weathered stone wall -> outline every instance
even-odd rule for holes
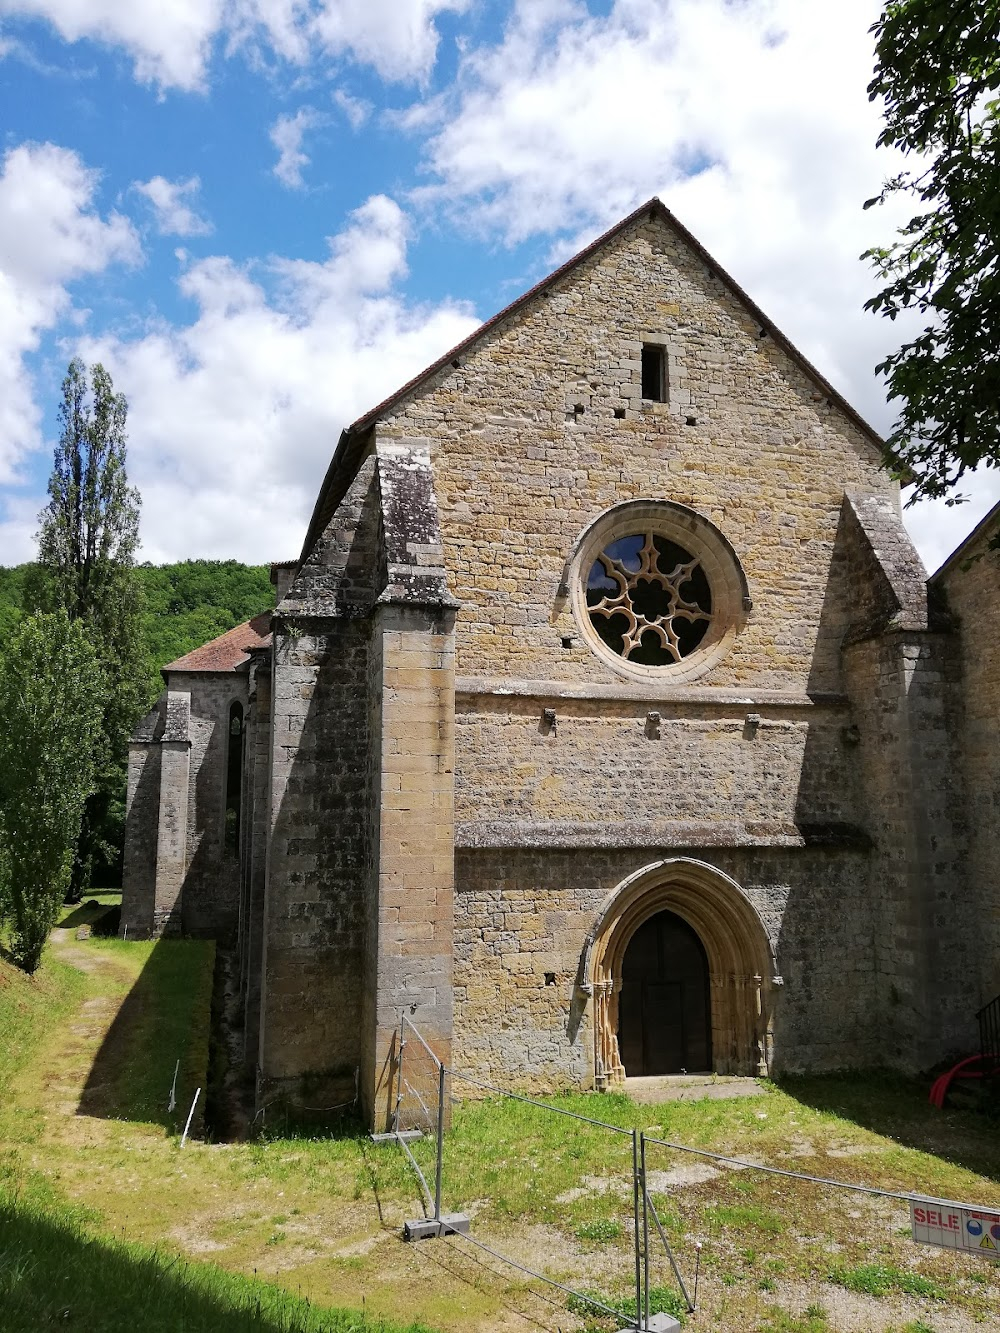
[[[580,840],[592,845],[627,831],[646,845],[690,844],[691,836],[717,843],[797,837],[801,828],[857,826],[859,797],[850,748],[843,735],[851,719],[846,696],[817,706],[805,694],[764,701],[693,691],[665,698],[520,697],[498,688],[497,694],[459,697],[457,715],[456,817],[466,841],[522,842],[532,825],[569,820]],[[543,706],[555,709],[555,724],[544,721]]]
[[[898,500],[871,440],[840,412],[684,243],[662,224],[641,221],[531,304],[493,329],[433,386],[394,409],[377,426],[378,441],[426,439],[434,463],[449,584],[461,605],[457,622],[456,817],[460,855],[456,998],[456,1049],[485,1073],[494,1055],[477,1047],[483,1029],[496,1030],[506,1069],[540,1079],[583,1078],[593,1053],[566,1043],[573,1003],[563,983],[545,985],[545,973],[574,974],[595,903],[643,859],[665,848],[708,849],[741,883],[740,858],[763,857],[757,906],[770,913],[797,991],[780,991],[775,1056],[783,1067],[864,1063],[876,1052],[871,890],[862,787],[839,652],[858,596],[840,532],[845,488]],[[696,680],[633,681],[600,660],[573,614],[572,557],[583,531],[611,506],[639,497],[677,501],[711,520],[736,552],[752,603],[730,653]],[[641,401],[640,349],[651,340],[668,348],[669,402]],[[469,953],[468,930],[494,930],[495,950]],[[517,877],[525,857],[536,857],[538,880],[525,885]],[[832,962],[831,938],[842,938],[843,953]],[[466,987],[478,996],[472,1021]],[[830,961],[811,967],[810,952]]]
[[[968,975],[967,1002],[976,1009],[1000,994],[1000,554],[989,546],[1000,526],[1000,519],[994,512],[931,580],[932,594],[942,599],[956,621],[962,685],[963,714],[957,721],[968,835],[967,879],[962,889],[972,911],[971,935],[975,945]]]
[[[312,1105],[327,1105],[353,1095],[355,1073],[363,1061],[363,965],[372,807],[369,773],[373,748],[369,725],[368,673],[370,628],[366,619],[378,566],[378,526],[372,462],[364,468],[279,606],[274,620],[270,794],[271,823],[265,888],[258,1093],[264,1100],[280,1092]]]
[[[225,815],[229,712],[234,701],[247,708],[247,676],[245,672],[222,673],[176,673],[171,675],[169,689],[181,684],[190,694],[190,719],[187,733],[190,741],[187,830],[187,863],[182,900],[183,933],[221,938],[236,931],[239,911],[239,848],[225,846]]]
[[[486,334],[456,369],[443,370],[436,385],[405,401],[378,424],[378,439],[426,438],[432,451],[449,579],[461,606],[456,629],[457,674],[605,684],[611,675],[582,639],[561,585],[567,558],[583,529],[612,504],[634,497],[667,498],[690,506],[715,523],[738,550],[755,607],[734,649],[703,683],[745,689],[839,689],[839,626],[823,616],[844,489],[895,494],[873,445],[774,342],[679,237],[660,223],[641,221],[572,271],[548,293]],[[668,340],[671,401],[660,404],[640,400],[640,346],[653,337]]]
[[[863,785],[865,824],[874,844],[871,886],[878,913],[874,944],[878,978],[876,1001],[883,1026],[883,1060],[902,1067],[920,1070],[968,1050],[974,1033],[967,985],[976,924],[966,889],[965,851],[967,839],[961,766],[957,750],[960,686],[956,639],[947,626],[930,615],[922,567],[894,508],[872,497],[849,497],[844,508],[844,545],[857,596],[843,654],[858,739],[857,762]]]
[[[919,1070],[968,1052],[974,1043],[973,1013],[968,981],[977,924],[966,893],[964,800],[960,766],[955,747],[959,681],[953,645],[946,636],[893,632],[851,645],[844,651],[860,738],[859,761],[864,777],[869,829],[875,843],[871,883],[878,914],[874,948],[878,971],[877,1007],[883,1021],[883,1059],[890,1064]]]
[[[160,780],[160,738],[163,728],[163,703],[163,698],[140,722],[129,746],[124,853],[121,929],[134,937],[144,938],[152,931],[155,896]]]
[[[395,1036],[402,1008],[416,1016],[445,1051],[450,1043],[452,1004],[453,774],[454,688],[452,601],[443,582],[440,541],[428,458],[403,446],[368,458],[280,604],[275,622],[272,787],[273,822],[267,875],[260,1093],[266,1097],[280,1087],[301,1101],[304,1074],[315,1075],[329,1097],[344,1096],[358,1069],[362,1104],[370,1119],[390,1115]]]
[[[260,1029],[261,978],[264,928],[264,909],[268,836],[270,831],[270,780],[272,707],[271,694],[271,656],[269,652],[256,655],[251,668],[249,718],[244,759],[248,804],[243,811],[246,833],[245,860],[241,868],[240,978],[242,988],[244,1017],[244,1058],[251,1069],[257,1063]]]
[[[190,787],[190,695],[188,691],[168,684],[165,700],[163,729],[160,741],[160,773],[157,831],[156,875],[152,931],[156,935],[182,933],[183,890],[189,865],[188,837]]]
[[[859,850],[824,848],[582,848],[551,846],[531,849],[459,849],[456,859],[455,1065],[480,1077],[540,1090],[593,1084],[592,1001],[580,992],[582,951],[603,900],[623,879],[662,856],[690,855],[713,864],[741,884],[768,931],[783,984],[775,989],[774,1073],[881,1062],[881,1018],[875,1007],[876,981],[873,942],[876,908],[868,889],[867,855]]]
[[[407,1009],[457,1066],[540,1089],[593,1079],[594,1037],[580,960],[598,908],[616,885],[660,856],[690,855],[731,877],[758,915],[759,960],[773,955],[777,978],[740,975],[738,986],[767,988],[774,1071],[891,1062],[911,1067],[939,1058],[963,1033],[959,978],[967,962],[968,910],[961,898],[961,784],[955,777],[952,640],[928,621],[921,568],[899,525],[898,495],[873,442],[670,227],[643,217],[480,340],[348,446],[358,472],[278,607],[261,1054],[262,1091],[318,1072],[332,1099],[358,1064],[370,1119],[392,1108],[378,1103],[400,1009]],[[672,501],[704,516],[734,560],[736,640],[699,675],[685,669],[641,681],[594,651],[573,607],[584,533],[612,506],[637,498]],[[641,401],[642,343],[667,348],[668,402]],[[458,852],[451,902],[452,780]],[[454,1037],[446,988],[454,938]],[[452,638],[448,588],[459,605]]]
[[[365,685],[368,648],[366,625],[357,619],[287,626],[275,622],[273,687],[272,828],[268,853],[260,1059],[264,1096],[282,1085],[291,1093],[338,1099],[353,1092],[355,1071],[361,1060],[361,967],[364,932],[364,884],[369,793],[364,777],[369,742]]]
[[[373,695],[372,717],[378,721],[372,744],[378,755],[365,970],[365,1024],[367,1048],[363,1084],[367,1109],[375,1109],[376,1123],[386,1128],[394,1108],[392,1050],[401,1012],[407,1013],[442,1060],[450,1060],[453,1016],[454,752],[454,666],[453,611],[438,616],[421,606],[381,607],[375,622],[370,689]]]

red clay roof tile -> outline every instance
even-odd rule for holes
[[[271,646],[270,624],[272,612],[265,612],[201,646],[162,668],[162,672],[221,672],[234,671],[247,662],[250,650]]]

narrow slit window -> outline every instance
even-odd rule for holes
[[[238,851],[241,817],[242,764],[244,733],[244,713],[241,704],[235,701],[231,706],[229,716],[226,780],[225,823],[224,843],[227,853],[234,854]]]
[[[643,344],[641,354],[642,399],[647,401],[666,402],[666,364],[665,347],[655,344]]]

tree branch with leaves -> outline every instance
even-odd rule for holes
[[[868,90],[870,99],[884,101],[885,124],[877,143],[917,159],[918,166],[895,175],[865,208],[908,194],[919,207],[891,245],[865,251],[885,285],[865,307],[892,320],[911,310],[926,320],[925,328],[878,364],[877,372],[885,377],[889,399],[900,404],[899,416],[886,445],[887,460],[897,473],[915,482],[908,501],[938,496],[957,503],[956,485],[968,471],[981,465],[1000,466],[1000,164],[997,90],[1000,86],[1000,0],[892,0],[872,29],[876,39],[876,69]]]

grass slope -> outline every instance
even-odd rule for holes
[[[398,1329],[359,1311],[321,1309],[271,1284],[225,1272],[209,1264],[184,1262],[146,1246],[97,1236],[68,1208],[18,1195],[5,1197],[0,1186],[0,1325],[6,1333],[33,1333],[56,1324],[84,1328],[90,1333],[117,1333],[139,1329],[146,1333],[380,1333]],[[424,1333],[420,1325],[410,1325],[407,1333]]]
[[[66,1020],[86,994],[85,977],[75,968],[52,958],[50,952],[43,967],[31,978],[0,957],[0,1102],[3,1096],[2,1090],[11,1087],[15,1075],[29,1058],[36,1052],[39,1036]]]
[[[31,978],[0,961],[0,1327],[7,1333],[28,1333],[57,1324],[87,1329],[88,1333],[244,1333],[404,1333],[402,1325],[357,1311],[321,1307],[276,1285],[206,1263],[184,1260],[173,1246],[125,1239],[118,1212],[101,1209],[101,1197],[116,1192],[113,1167],[131,1169],[127,1189],[133,1213],[156,1217],[155,1196],[164,1162],[155,1149],[165,1147],[182,1177],[188,1158],[180,1159],[178,1140],[194,1086],[205,1088],[214,945],[199,941],[126,942],[110,939],[76,942],[75,931],[105,908],[80,907],[66,916],[38,973]],[[71,1132],[53,1144],[47,1129],[53,1118],[78,1127],[105,1125],[110,1153],[95,1152],[95,1136]],[[68,1198],[60,1179],[82,1167],[98,1188],[92,1201]],[[99,1024],[97,1050],[79,1064],[83,1014],[107,1014],[111,1021]],[[65,1092],[68,1068],[80,1101],[58,1115],[52,1097]],[[166,1097],[179,1059],[177,1110],[168,1113]],[[406,1323],[405,1333],[431,1333],[422,1325]]]
[[[43,1327],[64,1296],[52,1277],[53,1253],[62,1253],[92,1310],[121,1311],[96,1275],[106,1267],[115,1286],[170,1312],[174,1328],[226,1327],[233,1310],[249,1329],[366,1328],[360,1316],[331,1313],[348,1306],[397,1329],[415,1319],[449,1333],[607,1332],[618,1326],[456,1238],[406,1246],[399,1237],[403,1221],[421,1214],[415,1183],[398,1148],[374,1145],[359,1129],[334,1136],[266,1134],[253,1143],[179,1142],[179,1122],[162,1111],[179,1044],[191,1042],[177,1098],[184,1114],[203,1063],[203,1004],[196,996],[208,963],[198,947],[76,941],[68,930],[39,976],[57,991],[18,1012],[18,1021],[37,1025],[30,1043],[21,1038],[14,1078],[0,1082],[0,1174],[9,1208],[16,1195],[18,1230],[0,1249],[13,1256],[1,1291],[25,1327]],[[725,1333],[947,1333],[1000,1326],[1000,1284],[993,1264],[912,1244],[905,1202],[838,1192],[819,1185],[722,1167],[665,1147],[649,1147],[651,1194],[685,1278],[693,1278],[696,1244],[702,1244],[699,1310],[688,1326]],[[554,1097],[551,1104],[679,1143],[847,1181],[1000,1206],[1000,1139],[992,1122],[964,1111],[934,1111],[920,1082],[871,1075],[796,1079],[740,1099],[638,1105],[621,1094]],[[632,1292],[630,1139],[526,1105],[495,1099],[458,1105],[446,1140],[444,1204],[471,1214],[476,1238],[627,1313]],[[651,1283],[656,1306],[678,1310],[676,1285],[662,1249],[655,1247]],[[159,1327],[154,1323],[94,1323],[65,1297],[80,1328]],[[95,1082],[113,1101],[88,1113],[80,1095]],[[146,1003],[133,1005],[121,1040],[111,1039],[134,993],[146,987]],[[430,1172],[433,1144],[421,1140],[412,1149]]]

